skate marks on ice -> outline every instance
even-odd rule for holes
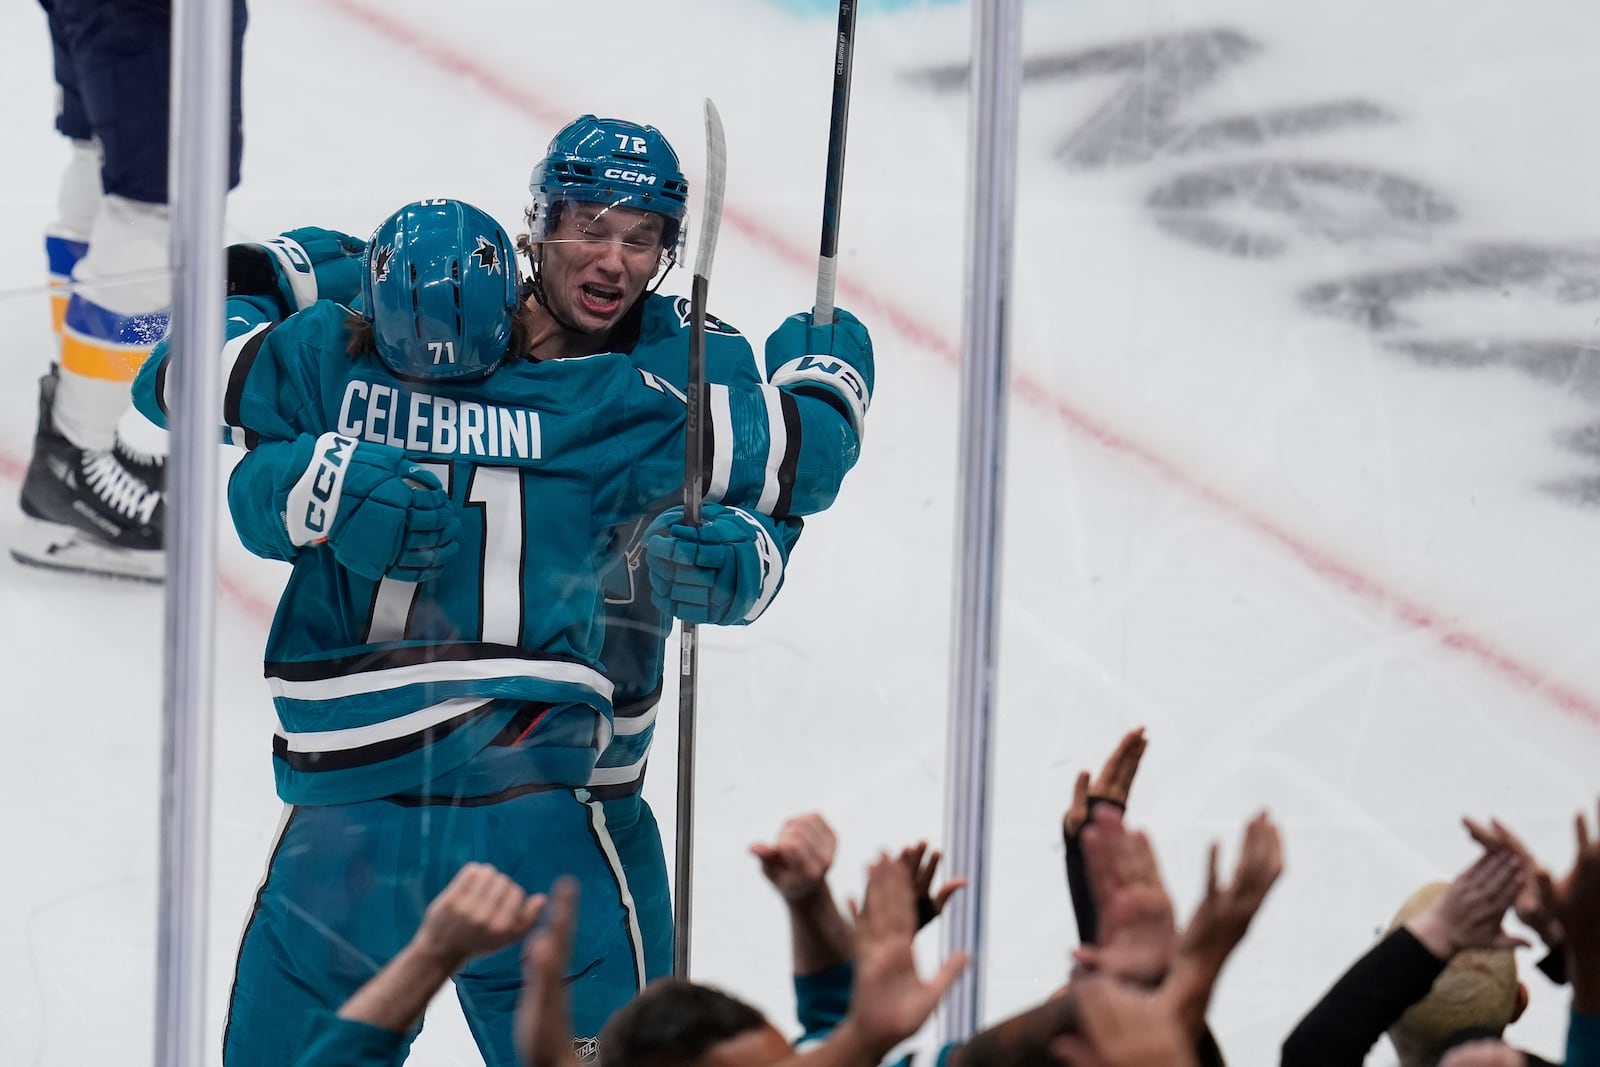
[[[1143,195],[1152,223],[1168,236],[1234,260],[1285,262],[1299,251],[1338,247],[1357,261],[1358,270],[1302,285],[1292,297],[1305,312],[1346,322],[1367,332],[1380,347],[1420,365],[1446,369],[1506,367],[1600,407],[1600,240],[1548,245],[1519,239],[1450,242],[1450,228],[1465,221],[1450,192],[1364,160],[1316,158],[1309,142],[1320,136],[1404,123],[1402,115],[1379,101],[1353,97],[1210,117],[1191,117],[1232,70],[1263,54],[1263,45],[1233,28],[1200,28],[1030,57],[1023,63],[1024,86],[1093,79],[1112,84],[1103,101],[1054,144],[1053,159],[1070,172],[1127,171],[1177,161],[1183,169],[1165,175]],[[1555,430],[1556,443],[1600,468],[1600,422]],[[970,70],[963,63],[908,72],[907,81],[938,93],[965,89]],[[1600,472],[1546,483],[1542,488],[1576,504],[1600,508]],[[1403,266],[1360,266],[1362,260],[1399,256],[1422,261]],[[1226,151],[1229,161],[1209,165],[1192,157]]]

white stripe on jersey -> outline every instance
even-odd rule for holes
[[[612,767],[597,767],[591,774],[587,784],[592,787],[627,785],[636,781],[643,775],[649,754],[628,765]]]
[[[780,391],[775,388],[762,386],[761,391],[766,407],[769,426],[769,447],[762,490],[756,509],[768,515],[776,505],[780,496],[779,471],[788,446],[786,425],[783,416]]]
[[[389,690],[411,685],[501,679],[531,678],[586,687],[609,701],[615,686],[598,671],[580,664],[558,661],[495,658],[489,659],[442,660],[355,673],[326,679],[290,680],[268,675],[267,679],[271,696],[299,700],[328,700]]]
[[[481,698],[455,698],[391,719],[366,726],[324,731],[297,733],[278,731],[291,751],[306,753],[338,751],[357,748],[421,732],[491,703]]]
[[[653,706],[645,713],[635,716],[619,716],[614,719],[614,736],[620,736],[636,735],[642,733],[655,723],[658,714],[659,704]]]
[[[728,387],[723,385],[711,384],[708,390],[709,412],[713,433],[713,462],[709,483],[705,489],[705,499],[712,502],[721,502],[728,492],[735,446],[731,423],[732,419]]]
[[[417,591],[417,583],[385,578],[379,582],[365,639],[367,644],[401,640]]]

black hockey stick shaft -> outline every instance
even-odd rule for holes
[[[854,48],[857,0],[840,0],[837,33],[834,52],[834,73],[817,288],[813,321],[818,325],[828,325],[834,318],[837,255]]]
[[[690,345],[686,397],[687,410],[684,497],[685,524],[699,526],[704,485],[704,441],[701,415],[706,393],[705,376],[706,298],[724,198],[726,157],[722,123],[713,102],[705,100],[707,159],[703,217],[691,293]],[[680,649],[677,792],[675,846],[673,975],[688,978],[691,943],[696,718],[698,687],[698,626],[683,621],[680,631]]]

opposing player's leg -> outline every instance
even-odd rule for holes
[[[601,1026],[609,1016],[638,993],[644,983],[644,954],[631,891],[608,826],[604,807],[584,790],[536,793],[497,806],[485,831],[492,846],[490,861],[531,891],[545,892],[561,874],[572,874],[581,882],[580,911],[567,987],[572,1009],[573,1034],[583,1060],[592,1060]],[[488,1067],[518,1067],[512,1040],[514,1011],[521,983],[520,954],[516,946],[470,964],[457,978],[458,998]]]
[[[166,329],[170,298],[167,172],[171,13],[169,0],[52,0],[46,4],[61,92],[57,128],[75,144],[62,181],[57,220],[47,228],[46,245],[52,284],[52,310],[60,337],[59,363],[42,380],[34,454],[21,491],[24,520],[12,554],[25,563],[159,580],[165,570],[161,550],[166,435],[128,409],[128,383]],[[241,146],[239,90],[245,5],[234,0],[232,183],[237,183]]]

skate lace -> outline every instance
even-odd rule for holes
[[[149,524],[162,495],[151,488],[141,479],[127,470],[111,452],[97,452],[85,457],[84,468],[85,481],[101,501],[123,516]]]

